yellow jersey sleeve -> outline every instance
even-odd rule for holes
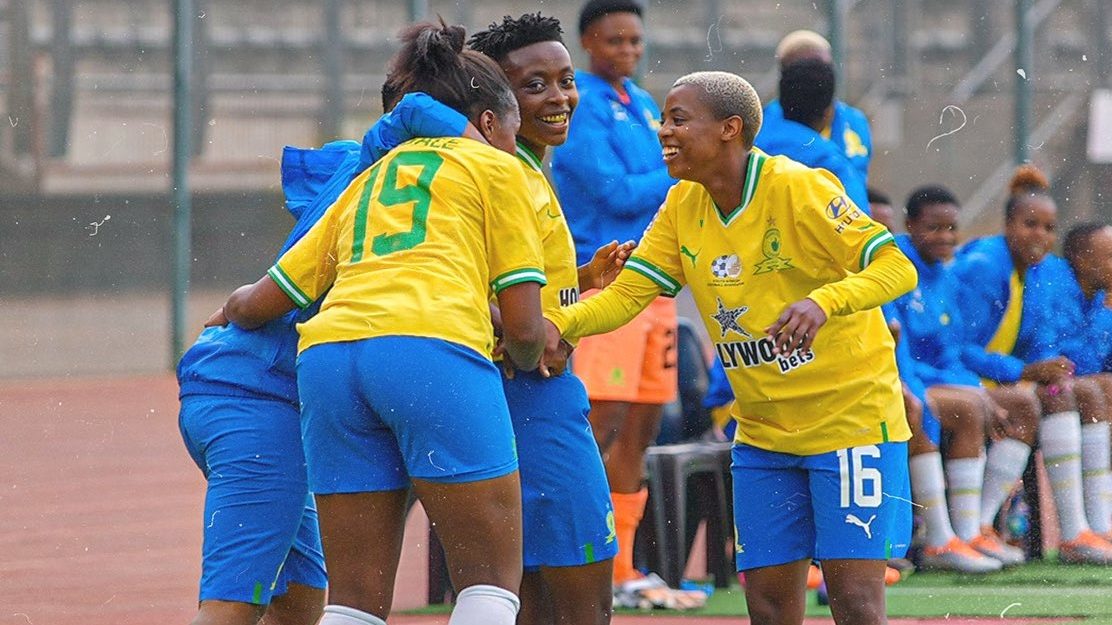
[[[629,322],[661,294],[674,297],[683,286],[683,273],[678,260],[676,226],[674,209],[667,199],[648,227],[634,255],[629,258],[615,281],[593,297],[565,308],[546,311],[546,316],[560,331],[565,339],[572,341],[588,336],[609,332]]]
[[[325,212],[319,221],[268,270],[267,274],[299,308],[305,309],[328,290],[335,280],[339,254],[339,235],[344,212],[349,204],[361,194],[369,191],[364,171],[337,199]]]
[[[850,200],[835,177],[826,170],[816,169],[795,173],[791,186],[791,198],[801,232],[809,237],[837,263],[849,272],[857,273],[866,267],[879,247],[894,242],[893,236],[885,227],[874,221]]]
[[[506,161],[513,166],[500,167],[487,170],[481,183],[488,208],[484,228],[485,244],[488,251],[488,267],[491,278],[490,287],[495,294],[510,286],[529,281],[546,284],[544,256],[541,241],[540,229],[533,197],[525,191],[531,187],[521,166],[515,161]]]
[[[642,276],[658,286],[662,294],[674,298],[683,287],[683,269],[681,263],[681,249],[678,243],[676,211],[682,209],[679,205],[681,195],[674,186],[646,230],[635,251],[627,261],[622,273],[633,272]]]
[[[830,258],[847,272],[846,278],[816,288],[807,296],[818,304],[828,316],[849,314],[888,302],[915,287],[915,272],[913,266],[895,246],[893,237],[885,227],[874,221],[850,200],[836,179],[828,171],[819,169],[793,177],[790,189],[799,233],[805,240],[800,243]],[[886,254],[887,261],[871,271],[865,272],[882,248],[896,250],[896,255]]]

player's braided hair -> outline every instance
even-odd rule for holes
[[[706,103],[717,120],[724,120],[732,116],[739,116],[743,122],[742,137],[746,149],[750,149],[763,121],[762,106],[758,95],[750,83],[738,75],[721,71],[698,71],[681,77],[675,81],[672,88],[688,85],[698,86],[703,93],[701,100]]]
[[[402,47],[391,60],[386,82],[383,86],[384,110],[390,110],[403,94],[416,91],[424,92],[472,120],[485,110],[490,110],[500,117],[517,108],[516,101],[504,73],[492,59],[478,52],[464,48],[465,32],[463,26],[449,26],[442,19],[437,23],[418,23],[404,29],[400,35]]]
[[[813,128],[822,118],[826,111],[833,103],[835,87],[835,74],[832,66],[818,59],[803,59],[783,68],[779,80],[779,96],[783,112],[784,118]]]
[[[535,43],[554,41],[563,44],[561,24],[557,18],[542,16],[539,12],[534,14],[525,14],[516,19],[506,15],[500,23],[493,23],[485,30],[473,34],[467,44],[471,49],[482,53],[501,63],[509,53]]]
[[[952,204],[956,207],[960,205],[955,195],[945,187],[938,185],[926,185],[917,188],[911,192],[906,202],[905,209],[908,219],[917,219],[926,206],[941,204]]]

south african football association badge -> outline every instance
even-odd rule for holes
[[[728,287],[737,286],[743,284],[741,278],[743,271],[743,264],[737,254],[725,254],[715,257],[710,263],[710,267],[711,279],[707,282],[708,286],[717,287]]]
[[[765,259],[755,265],[754,275],[794,268],[790,258],[782,257],[782,241],[779,229],[775,227],[769,227],[765,232],[763,237],[761,250]]]

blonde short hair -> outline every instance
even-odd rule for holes
[[[818,33],[810,30],[796,30],[785,35],[778,44],[775,55],[781,66],[788,64],[784,61],[790,60],[794,57],[802,55],[819,55],[828,56],[832,54],[832,47],[828,40]]]
[[[674,82],[673,88],[688,85],[698,86],[703,93],[703,99],[717,119],[722,120],[732,116],[739,116],[743,123],[742,138],[746,147],[751,148],[762,123],[763,118],[762,105],[758,94],[749,82],[735,74],[722,71],[698,71],[681,77]]]

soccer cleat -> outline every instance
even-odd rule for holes
[[[1026,560],[1023,550],[1004,542],[997,533],[992,526],[981,526],[981,533],[969,541],[969,546],[981,553],[1002,563],[1005,567],[1023,564]]]
[[[698,590],[681,590],[670,588],[663,579],[653,572],[642,577],[628,581],[614,587],[613,604],[616,608],[688,610],[702,608],[706,605],[707,594]]]
[[[1071,564],[1089,564],[1112,565],[1112,543],[1107,541],[1091,530],[1084,530],[1073,540],[1060,543],[1059,548],[1059,561]]]
[[[955,536],[946,544],[940,547],[925,547],[922,551],[920,565],[923,569],[938,570],[945,570],[976,574],[990,573],[1001,570],[1003,566],[1000,561],[985,555],[970,546]]]

